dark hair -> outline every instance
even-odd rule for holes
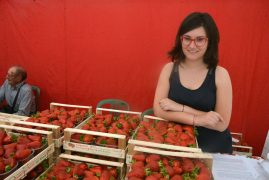
[[[171,51],[167,52],[169,56],[173,62],[182,62],[185,60],[185,56],[182,49],[181,38],[181,36],[188,32],[192,30],[200,27],[204,27],[208,40],[208,46],[203,59],[204,59],[204,63],[208,65],[208,68],[213,68],[217,66],[219,60],[218,55],[219,32],[219,31],[212,17],[207,13],[194,12],[187,16],[183,21],[179,28],[176,38],[175,44]]]
[[[23,67],[19,66],[14,66],[16,69],[16,75],[21,75],[21,82],[27,79],[27,73],[25,69]]]

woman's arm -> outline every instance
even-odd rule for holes
[[[169,120],[182,123],[184,124],[188,124],[193,125],[193,119],[194,115],[186,112],[177,111],[165,110],[165,108],[162,103],[162,100],[168,97],[168,93],[170,85],[169,84],[169,78],[173,67],[173,63],[169,63],[165,65],[161,72],[156,89],[155,94],[153,106],[154,112],[156,116]],[[182,108],[182,104],[178,104],[173,108],[177,109],[177,108],[181,109]]]
[[[217,128],[221,131],[224,131],[229,126],[232,110],[232,85],[230,77],[228,72],[225,68],[218,66],[216,70],[216,87],[217,85],[216,103],[215,112],[219,113],[223,118],[223,121],[221,121],[217,124]]]

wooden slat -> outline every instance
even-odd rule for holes
[[[20,127],[5,125],[0,125],[0,129],[1,128],[12,130],[17,130],[27,132],[29,132],[43,134],[47,135],[51,134],[52,136],[52,132],[41,130],[32,129]]]
[[[25,120],[29,118],[30,117],[17,115],[14,114],[0,113],[0,119],[12,119]]]
[[[149,119],[159,120],[164,121],[168,121],[164,119],[159,117],[147,115],[146,114],[143,118],[143,120],[147,121]]]
[[[75,108],[79,108],[88,109],[89,114],[92,114],[92,106],[85,106],[77,105],[65,104],[52,102],[50,104],[50,109],[52,109],[56,106],[61,107],[66,107]]]
[[[134,151],[144,152],[147,153],[158,154],[168,156],[182,157],[195,158],[204,158],[211,159],[214,157],[210,154],[206,153],[194,153],[182,152],[166,151],[160,150],[149,148],[142,147],[138,146],[135,146],[134,149]]]
[[[103,165],[106,165],[119,167],[123,167],[124,164],[119,162],[108,161],[104,160],[89,158],[84,157],[80,156],[66,154],[62,154],[58,157],[62,158],[69,159],[73,160],[86,162],[91,163]]]
[[[158,148],[166,149],[171,150],[183,151],[190,152],[201,152],[203,151],[199,148],[195,148],[179,146],[171,145],[167,144],[163,144],[151,142],[136,140],[130,139],[128,143],[131,144],[143,146]]]
[[[71,128],[68,128],[64,129],[64,132],[77,133],[87,134],[91,135],[102,136],[114,138],[121,139],[126,139],[126,136],[124,135],[115,134],[107,133],[100,132],[94,131],[84,130]]]
[[[102,111],[111,112],[121,113],[126,114],[133,114],[141,116],[142,113],[140,112],[129,111],[119,110],[112,109],[102,108],[96,108],[96,114],[102,114]]]
[[[39,127],[47,128],[52,129],[56,129],[60,128],[60,126],[48,124],[38,123],[26,121],[14,120],[15,119],[5,120],[0,119],[0,122],[13,123],[19,124],[32,126]]]

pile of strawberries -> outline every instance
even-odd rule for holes
[[[56,180],[54,179],[61,180],[74,180],[78,179],[89,180],[116,180],[118,176],[118,172],[117,168],[113,167],[101,166],[95,166],[84,163],[75,164],[75,163],[62,159],[61,158],[47,175],[45,179],[46,180]]]
[[[139,124],[140,122],[140,118],[136,115],[131,115],[123,114],[115,115],[109,114],[103,115],[97,114],[88,120],[88,122],[83,125],[81,129],[86,130],[102,132],[116,134],[126,135],[128,141],[128,139],[133,133],[136,128]],[[85,135],[77,133],[71,136],[72,141],[73,140],[77,140],[86,143],[94,143],[98,145],[103,145],[111,147],[117,146],[117,140],[113,138],[104,137],[100,136],[101,137],[96,137],[89,135]]]
[[[172,122],[164,121],[157,121],[152,120],[148,121],[142,121],[140,124],[136,134],[135,134],[134,138],[138,140],[153,142],[158,143],[163,143],[173,145],[189,147],[196,147],[195,135],[195,131],[193,127],[193,126],[188,125],[184,125]]]
[[[87,110],[80,110],[76,109],[68,111],[65,108],[61,107],[56,107],[51,110],[45,110],[43,111],[38,113],[32,117],[31,117],[26,121],[38,123],[49,124],[60,126],[61,130],[62,133],[64,128],[72,128],[74,127],[88,117],[90,115],[85,111]],[[42,129],[44,128],[38,127],[23,126],[25,127],[37,129]]]
[[[163,157],[159,155],[155,154],[149,154],[142,153],[133,155],[133,161],[131,165],[131,170],[127,174],[128,180],[169,180],[167,179],[174,180],[211,180],[211,174],[209,170],[203,162],[197,159],[183,158],[177,158]]]
[[[34,150],[39,149],[45,141],[42,142],[42,137],[39,135],[30,135],[24,136],[8,135],[5,131],[1,130],[0,131],[0,174],[6,172],[10,171],[17,163],[17,161],[22,163],[29,157],[33,154]]]

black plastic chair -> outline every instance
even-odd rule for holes
[[[101,100],[99,103],[98,101],[97,108],[107,108],[111,109],[124,110],[129,111],[130,109],[129,104],[126,102],[122,100],[118,99],[103,99],[105,100]]]
[[[36,111],[36,113],[39,109],[39,104],[40,92],[40,88],[36,86],[32,85],[30,86],[32,86],[32,90],[35,96]]]
[[[146,115],[154,115],[154,113],[153,108],[148,108],[150,109],[146,109],[146,110],[142,112],[141,116],[142,118]]]

